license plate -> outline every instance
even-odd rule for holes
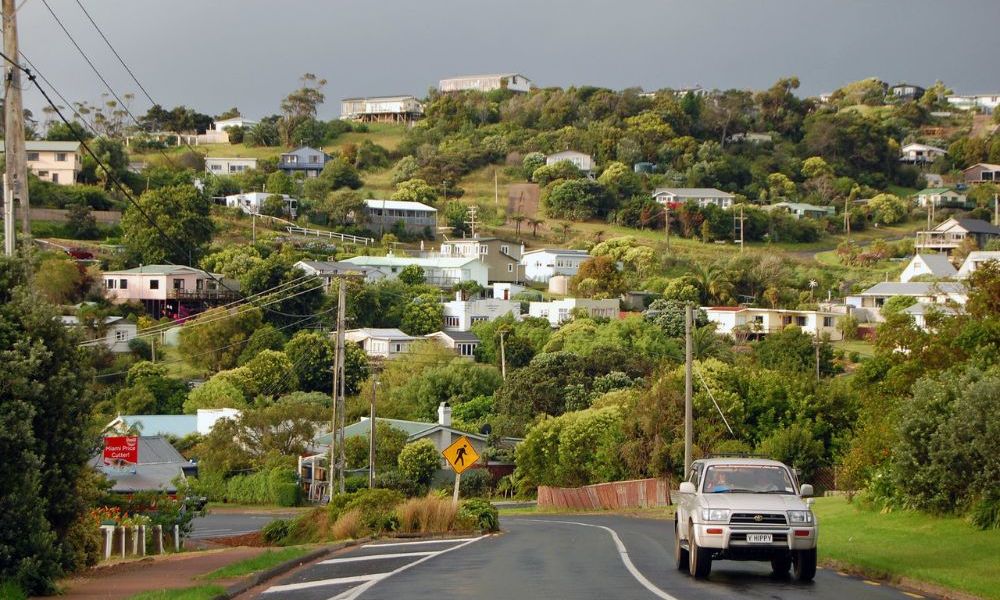
[[[773,538],[772,534],[747,534],[747,543],[773,543]]]

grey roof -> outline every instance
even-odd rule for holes
[[[557,248],[539,248],[531,250],[525,252],[524,255],[543,252],[545,253],[578,256],[589,256],[589,252],[584,250],[563,249]]]
[[[25,143],[25,151],[42,151],[65,152],[76,152],[80,147],[80,142],[76,141],[39,141],[27,140]],[[0,152],[5,152],[5,146],[3,141],[0,141]]]
[[[456,342],[473,342],[478,343],[480,340],[477,335],[470,331],[444,330],[427,335],[429,336],[427,337],[440,335],[445,336]]]
[[[126,428],[137,425],[141,434],[145,436],[153,436],[170,435],[178,437],[183,437],[197,431],[197,415],[121,415],[107,425],[110,429],[119,419],[123,422]]]
[[[176,487],[172,482],[176,477],[184,475],[184,470],[194,468],[165,438],[158,436],[140,436],[138,447],[138,465],[121,469],[103,466],[102,452],[96,455],[87,463],[92,467],[102,472],[114,482],[112,492],[132,492],[146,490],[176,491]]]
[[[984,233],[1000,235],[1000,228],[985,221],[978,219],[962,218],[960,219],[955,219],[959,226],[971,233]]]
[[[958,314],[956,310],[948,306],[942,304],[918,302],[908,307],[901,312],[912,315],[925,315],[931,312],[939,312],[943,314],[950,315]]]
[[[653,195],[655,196],[661,193],[668,193],[684,197],[713,198],[734,198],[734,195],[714,188],[671,188],[663,187],[654,189]]]
[[[920,258],[928,267],[933,275],[940,277],[950,277],[957,273],[957,269],[952,265],[945,254],[918,254],[915,258]]]
[[[328,161],[331,157],[323,151],[307,146],[302,146],[291,151],[280,154],[283,156],[293,155],[300,156],[315,155],[317,154],[322,156]]]
[[[338,261],[322,261],[302,260],[295,264],[302,264],[314,269],[317,273],[322,275],[329,274],[333,275],[345,272],[354,273],[364,273],[374,270],[374,268],[357,265],[351,263]]]
[[[405,341],[418,339],[416,337],[408,335],[397,328],[360,328],[353,330],[348,330],[346,334],[355,334],[359,337],[380,339],[397,340]]]
[[[868,296],[926,296],[938,293],[953,294],[966,294],[966,288],[962,283],[950,282],[893,282],[881,282],[862,292],[861,295]]]

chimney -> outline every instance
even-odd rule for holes
[[[460,290],[455,292],[455,301],[456,301],[460,302],[464,300],[463,296],[463,292]]]
[[[446,401],[439,404],[438,413],[438,421],[440,425],[450,427],[452,423],[452,410],[450,406]]]

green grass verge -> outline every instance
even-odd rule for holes
[[[848,353],[856,352],[862,356],[869,357],[874,355],[874,348],[872,344],[868,342],[859,340],[841,340],[832,343],[834,348],[841,349]]]
[[[872,576],[905,577],[988,598],[1000,599],[1000,586],[997,579],[1000,550],[1000,531],[983,531],[976,529],[963,519],[952,517],[938,517],[917,512],[901,511],[886,514],[862,509],[841,497],[817,499],[813,509],[820,523],[820,559],[830,559],[859,568]]]
[[[310,548],[299,546],[293,546],[277,550],[269,550],[257,556],[237,562],[204,575],[199,579],[211,580],[228,579],[240,577],[269,569],[289,560],[293,560],[308,553]]]
[[[205,585],[189,588],[160,590],[145,592],[131,596],[128,600],[210,600],[225,592],[223,587],[216,585]]]
[[[12,581],[4,580],[0,580],[0,598],[7,600],[27,600],[28,596],[18,584]]]

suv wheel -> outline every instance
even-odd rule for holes
[[[817,552],[815,548],[810,550],[795,551],[794,562],[794,576],[797,581],[804,582],[812,581],[815,576],[817,561]]]
[[[686,572],[688,571],[689,563],[689,553],[688,549],[683,548],[681,544],[681,540],[679,528],[677,520],[675,518],[674,525],[674,555],[676,567],[679,571]]]
[[[792,559],[790,555],[786,557],[771,559],[771,564],[774,575],[780,577],[787,577],[792,565]]]
[[[706,578],[710,574],[712,561],[710,549],[703,549],[698,546],[695,537],[693,524],[689,526],[689,572],[696,578]]]

